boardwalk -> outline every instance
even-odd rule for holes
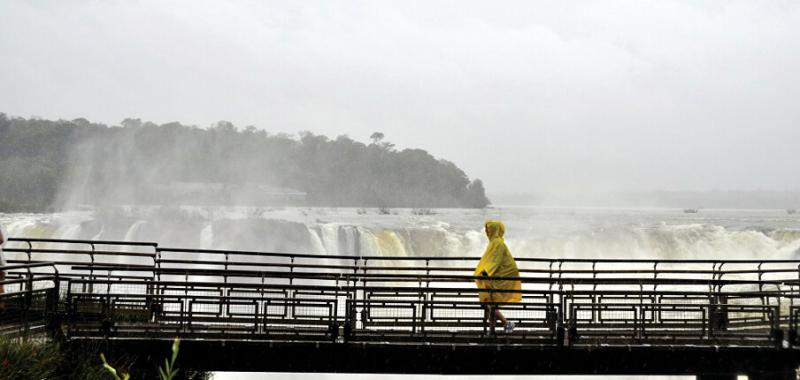
[[[322,372],[479,374],[689,374],[704,378],[731,378],[743,373],[755,378],[792,379],[800,361],[800,342],[797,338],[800,304],[794,303],[800,290],[800,260],[769,261],[657,260],[605,260],[518,258],[523,284],[523,303],[497,305],[518,327],[510,334],[483,322],[484,306],[478,302],[472,273],[477,257],[417,257],[339,256],[166,248],[150,243],[11,238],[4,310],[0,319],[0,334],[46,334],[74,345],[102,342],[109,350],[158,356],[169,347],[164,342],[179,335],[183,340],[182,366],[202,370]]]

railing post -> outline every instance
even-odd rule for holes
[[[368,260],[362,257],[360,263],[361,261],[361,267],[362,275],[361,282],[362,284],[361,297],[365,299],[367,298],[366,296],[367,280],[366,278],[368,270]],[[364,318],[365,314],[365,309],[368,315],[369,310],[366,310],[370,305],[367,303],[363,303],[361,311],[359,314],[363,317],[361,318],[362,328],[365,328],[367,319]],[[353,328],[357,327],[354,319],[354,321]],[[358,299],[358,297],[355,298]]]
[[[645,311],[643,299],[644,299],[644,295],[643,290],[644,286],[642,282],[640,282],[640,295],[639,314],[639,318],[638,337],[640,341],[644,338],[644,331]]]
[[[411,306],[412,312],[412,335],[416,333],[417,331],[417,309],[414,304],[413,301],[410,306]]]
[[[295,258],[296,257],[292,256],[290,258],[290,262],[289,273],[290,271],[289,285],[291,285],[293,284],[293,280],[294,266]]]
[[[152,321],[158,321],[163,311],[163,304],[159,296],[163,293],[160,283],[161,279],[161,249],[156,245],[154,246],[153,263],[153,268],[151,280],[151,284],[147,288],[148,295],[147,302],[149,308],[151,312]]]
[[[29,319],[30,315],[30,310],[32,303],[33,279],[33,275],[30,269],[31,268],[27,268],[27,279],[25,285],[25,290],[23,298],[23,310],[22,314],[24,323],[23,324],[23,336],[27,336],[29,332],[30,328],[30,323]]]
[[[358,274],[360,267],[361,258],[359,257],[354,259],[353,271],[352,284],[353,289],[351,289],[351,292],[353,300],[358,299],[358,291],[356,288],[358,284]],[[355,304],[351,306],[355,308]],[[350,281],[347,282],[350,283]],[[352,322],[355,323],[355,321]]]
[[[347,299],[345,302],[345,317],[343,329],[342,340],[343,342],[347,342],[351,339],[356,321],[355,320],[355,299]]]
[[[559,326],[563,327],[567,317],[566,310],[566,298],[564,295],[564,291],[562,279],[562,269],[563,261],[559,260],[557,269],[558,273],[558,296],[561,307],[559,311],[558,320]]]
[[[725,262],[719,262],[718,273],[717,296],[716,298],[718,306],[717,313],[719,326],[719,330],[728,330],[729,320],[727,304],[727,296],[722,294],[723,288],[723,278],[724,274],[723,269]],[[760,271],[760,264],[759,269]]]
[[[578,337],[577,324],[577,314],[574,309],[573,309],[569,316],[571,316],[566,335],[567,344],[570,348],[573,346]],[[574,291],[575,284],[572,282],[570,282],[570,289],[572,293],[574,300],[574,295],[575,289]]]
[[[706,320],[704,324],[708,328],[707,333],[709,339],[713,338],[714,334],[713,335],[714,329],[713,323],[714,318],[713,315],[715,311],[713,306],[715,301],[714,299],[713,284],[713,279],[708,283],[709,290],[708,301],[708,305],[707,310],[705,314]],[[714,264],[714,272],[716,269],[716,264]]]
[[[782,348],[785,335],[783,330],[780,328],[779,315],[780,311],[779,306],[775,306],[770,308],[769,313],[769,318],[771,329],[771,336],[773,339],[774,346],[777,348]]]
[[[45,319],[45,327],[47,332],[51,339],[59,342],[64,340],[64,334],[61,328],[61,314],[58,309],[60,290],[60,279],[57,271],[55,272],[53,282],[53,288],[48,290],[46,294]]]
[[[796,314],[794,306],[794,299],[796,296],[800,296],[800,285],[797,286],[795,291],[795,286],[790,284],[790,297],[789,320],[789,341],[790,345],[797,345],[798,341],[798,323]],[[797,274],[798,272],[798,281],[800,281],[800,265],[798,265]]]
[[[94,258],[95,247],[94,243],[89,243],[91,250],[89,253],[90,259],[90,281],[88,285],[88,291],[89,293],[93,293],[94,277],[94,272],[95,256]]]
[[[28,293],[33,291],[33,272],[32,272],[30,267],[26,267],[27,276],[27,280],[25,283],[25,289]]]
[[[424,308],[424,296],[422,284],[423,282],[422,277],[418,277],[418,293],[417,298],[418,305],[412,304],[413,313],[414,315],[412,319],[412,333],[415,332],[416,323],[417,309]],[[425,315],[422,315],[423,320]],[[427,259],[426,262],[427,264]],[[420,313],[421,314],[422,310]],[[423,322],[424,324],[424,319]]]
[[[420,295],[421,295],[420,319],[421,321],[420,332],[424,335],[427,322],[428,310],[428,301],[434,297],[430,294],[430,275],[431,273],[429,264],[430,260],[426,259],[426,275],[428,276],[428,280],[426,284],[424,292],[421,291]]]
[[[658,270],[657,268],[659,263],[656,259],[656,261],[654,261],[653,270],[653,291],[655,292],[657,288],[658,284],[657,282]]]
[[[154,264],[156,271],[157,281],[161,281],[161,269],[162,252],[160,248],[156,247],[156,252],[155,257]]]
[[[490,336],[495,337],[496,337],[496,319],[495,315],[496,309],[495,304],[494,302],[490,302],[489,301],[489,306],[488,308],[489,312],[488,316],[489,326],[489,330]],[[491,295],[490,298],[493,301],[493,297]]]
[[[567,316],[566,313],[566,300],[563,293],[563,283],[561,277],[561,270],[563,261],[559,260],[558,269],[557,292],[559,307],[556,318],[556,339],[558,347],[563,347],[565,339],[565,324]]]
[[[707,334],[709,339],[714,338],[715,325],[715,315],[716,311],[714,306],[716,303],[716,290],[715,292],[717,273],[717,262],[713,260],[712,265],[712,276],[708,283],[708,304],[706,316],[706,320],[704,324],[708,329]]]
[[[223,280],[224,284],[227,284],[227,281],[228,275],[227,275],[229,267],[229,252],[225,252],[225,259],[224,270],[225,275],[223,276]]]
[[[54,273],[53,286],[52,291],[48,292],[48,296],[47,300],[46,307],[47,312],[52,313],[56,313],[58,310],[58,305],[60,290],[60,280],[58,272]]]
[[[27,251],[26,249],[26,254],[29,264],[32,260],[32,244],[31,240],[27,239],[26,242],[28,246]]]
[[[593,281],[592,285],[591,302],[594,303],[599,303],[600,299],[596,293],[597,285],[597,278],[596,265],[597,261],[593,259],[592,264],[592,277]],[[597,313],[600,313],[594,308],[592,308],[592,321],[596,320],[598,317]],[[574,287],[573,290],[574,292]]]

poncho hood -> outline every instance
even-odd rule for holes
[[[505,229],[504,225],[501,221],[495,220],[490,220],[485,222],[485,232],[489,240],[492,240],[496,238],[503,238]]]

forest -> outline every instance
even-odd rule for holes
[[[229,122],[221,121],[208,128],[183,125],[177,122],[158,125],[138,119],[126,119],[114,127],[81,119],[68,121],[10,117],[0,112],[0,212],[38,212],[104,205],[142,204],[182,204],[259,205],[275,202],[275,192],[293,192],[302,194],[302,198],[291,205],[342,207],[450,207],[481,208],[490,204],[480,179],[470,180],[463,170],[447,160],[438,159],[422,149],[397,149],[378,132],[372,134],[368,143],[359,142],[347,136],[332,138],[307,132],[298,135],[274,134],[254,127],[238,128]]]

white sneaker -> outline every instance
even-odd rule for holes
[[[504,332],[507,333],[512,333],[515,327],[515,323],[511,321],[508,321],[504,327]]]

